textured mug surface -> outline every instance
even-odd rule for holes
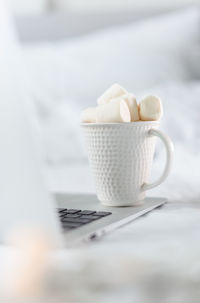
[[[94,176],[98,198],[103,204],[111,206],[126,206],[136,204],[145,198],[145,191],[141,190],[142,185],[147,182],[150,174],[155,146],[155,137],[148,134],[149,129],[157,129],[160,123],[156,122],[138,122],[136,123],[93,124],[81,124],[84,130],[88,153],[89,163]]]

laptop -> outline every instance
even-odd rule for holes
[[[51,240],[55,247],[63,246],[72,246],[82,242],[96,239],[108,232],[130,222],[152,210],[163,205],[167,200],[164,198],[146,198],[143,204],[139,206],[119,208],[108,207],[101,205],[94,194],[50,194],[46,188],[42,172],[41,153],[39,149],[38,138],[35,133],[35,122],[33,105],[29,91],[27,77],[24,64],[13,21],[10,11],[5,5],[5,1],[0,0],[0,47],[1,51],[0,64],[0,154],[0,243],[9,243],[9,234],[18,229],[30,230],[34,229],[46,234]]]

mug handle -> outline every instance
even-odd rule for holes
[[[148,135],[151,136],[156,136],[160,138],[164,144],[166,151],[166,162],[164,170],[162,174],[159,179],[152,183],[144,183],[141,188],[141,191],[144,191],[149,190],[161,184],[168,176],[171,170],[173,158],[174,147],[172,142],[170,138],[165,134],[159,130],[155,129],[151,129],[148,131]]]

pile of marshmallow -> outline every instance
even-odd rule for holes
[[[163,112],[161,100],[155,96],[147,96],[143,99],[138,104],[134,95],[128,92],[118,84],[113,84],[103,95],[99,97],[97,101],[98,105],[97,107],[91,107],[84,110],[81,114],[81,122],[86,123],[115,123],[126,122],[147,121],[154,121],[159,120],[162,116]]]

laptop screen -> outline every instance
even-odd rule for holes
[[[45,186],[41,170],[41,159],[38,152],[36,140],[37,141],[31,121],[34,121],[34,113],[32,100],[28,88],[28,76],[25,71],[25,65],[23,61],[22,54],[15,29],[12,17],[4,2],[0,0],[0,98],[0,140],[1,144],[0,151],[0,231],[0,241],[8,241],[6,235],[13,230],[17,228],[38,228],[48,233],[52,239],[58,239],[59,227],[52,200]]]

